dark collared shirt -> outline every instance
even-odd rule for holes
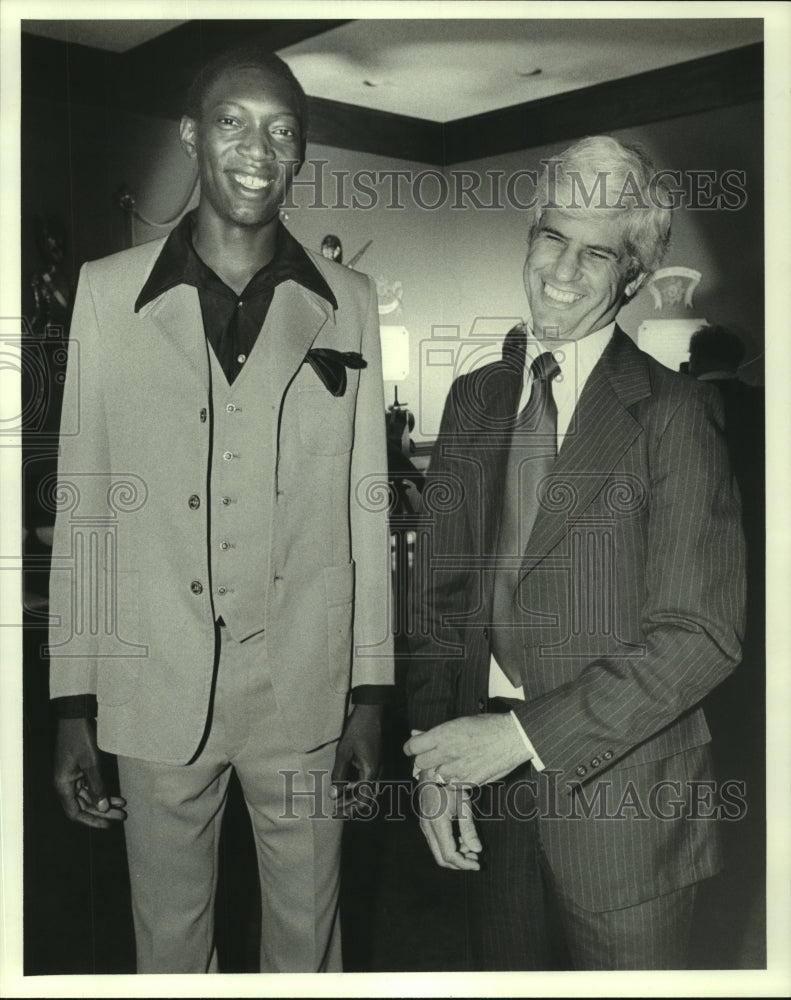
[[[169,235],[135,303],[135,312],[160,295],[182,283],[197,287],[205,333],[230,385],[242,369],[256,342],[273,299],[276,286],[285,280],[293,280],[322,297],[336,309],[338,308],[334,294],[306,251],[280,223],[277,228],[275,252],[271,261],[255,273],[239,296],[197,255],[192,242],[193,212],[185,216]],[[58,718],[83,718],[96,716],[96,700],[92,694],[53,699],[53,710]],[[362,685],[353,689],[352,702],[362,704],[382,704],[389,700],[389,687]]]
[[[337,310],[337,304],[334,294],[306,251],[280,223],[277,228],[275,252],[271,261],[254,274],[239,296],[197,255],[192,242],[194,213],[189,213],[170,234],[135,304],[135,311],[165,292],[181,283],[197,287],[205,334],[229,382],[233,382],[243,367],[255,344],[271,304],[276,286],[284,281],[292,280],[321,296]]]

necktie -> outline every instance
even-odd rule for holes
[[[550,472],[557,453],[557,409],[552,396],[551,383],[560,370],[551,352],[545,352],[533,362],[530,369],[533,380],[529,401],[514,421],[506,469],[502,512],[499,531],[493,593],[492,622],[490,630],[491,648],[500,667],[515,686],[522,683],[521,672],[523,644],[519,613],[516,601],[520,567],[539,507],[537,489],[542,479]]]

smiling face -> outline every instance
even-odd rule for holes
[[[579,340],[612,322],[626,297],[631,296],[644,278],[644,274],[634,275],[634,264],[624,245],[622,212],[603,209],[594,216],[562,212],[557,209],[546,209],[529,246],[524,271],[524,281],[532,316],[534,334],[539,340],[552,339]]]
[[[213,215],[216,221],[235,227],[261,227],[277,219],[278,211],[301,161],[302,138],[297,100],[284,79],[261,67],[245,66],[228,69],[219,75],[205,94],[199,119],[184,117],[181,123],[181,141],[188,155],[197,159],[201,184],[201,212]]]

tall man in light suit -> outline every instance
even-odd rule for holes
[[[744,563],[738,499],[722,434],[722,409],[715,393],[667,370],[636,347],[617,325],[616,315],[660,262],[669,239],[670,215],[652,165],[642,153],[605,136],[581,140],[549,163],[539,183],[524,273],[531,318],[525,363],[513,364],[514,355],[457,379],[450,392],[431,466],[431,476],[446,480],[452,498],[435,518],[430,574],[422,596],[427,636],[417,644],[409,681],[413,736],[406,745],[424,780],[422,826],[436,861],[445,867],[469,870],[477,917],[474,936],[481,966],[506,968],[541,967],[544,954],[541,867],[556,897],[574,969],[682,968],[697,883],[719,870],[715,811],[706,781],[712,777],[708,727],[698,703],[739,661],[743,609]],[[476,823],[470,806],[481,789],[459,791],[458,782],[481,786],[508,776],[505,794],[487,801],[489,819]],[[440,808],[443,783],[450,784],[450,808]],[[458,815],[458,840],[450,820]]]
[[[220,829],[231,768],[237,771],[251,818],[258,854],[262,904],[261,971],[339,970],[338,900],[341,822],[332,818],[334,785],[353,763],[362,779],[377,775],[382,694],[393,678],[388,619],[389,540],[385,515],[365,504],[366,478],[387,471],[376,292],[371,280],[302,248],[279,222],[279,207],[304,156],[307,100],[286,64],[253,43],[219,57],[203,69],[191,87],[180,132],[184,151],[199,165],[200,204],[169,236],[83,267],[72,324],[65,410],[79,413],[79,433],[62,435],[52,581],[51,690],[59,715],[54,781],[69,818],[94,828],[125,819],[139,972],[214,972],[213,914]],[[98,768],[95,703],[99,747],[118,755],[121,795],[109,797]]]

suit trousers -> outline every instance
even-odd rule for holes
[[[540,842],[534,774],[528,764],[514,771],[506,780],[482,786],[475,801],[476,827],[482,843],[481,870],[467,874],[470,934],[470,951],[473,971],[534,971],[550,968],[550,946],[546,908],[546,868]]]
[[[309,753],[293,752],[277,711],[266,659],[263,633],[237,643],[221,628],[221,646],[209,733],[196,760],[180,767],[119,756],[120,788],[127,801],[126,837],[139,973],[196,973],[218,971],[214,938],[214,908],[217,885],[219,840],[231,769],[237,772],[252,823],[258,861],[262,910],[261,972],[300,972],[341,971],[341,957],[338,912],[342,820],[334,818],[328,794],[336,741]]]

